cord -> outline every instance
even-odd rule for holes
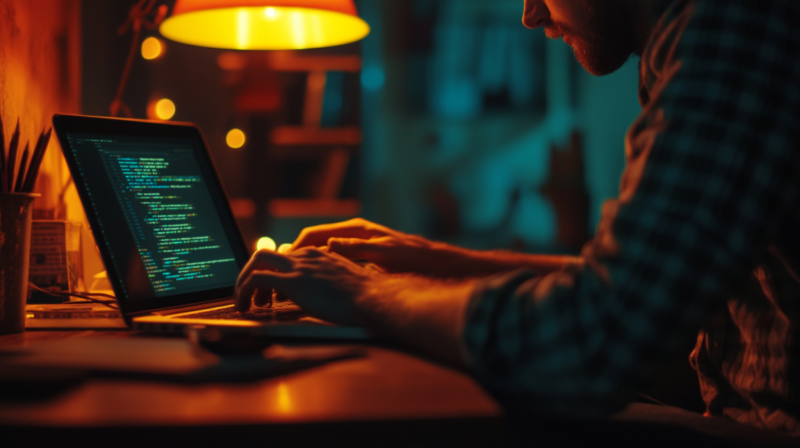
[[[85,300],[89,302],[103,305],[114,310],[119,310],[119,309],[114,296],[102,293],[95,293],[81,294],[69,292],[55,292],[46,290],[37,286],[32,283],[28,283],[30,287],[36,290],[52,296],[71,297],[77,297]],[[110,298],[114,300],[105,300],[97,299],[91,296],[100,296]],[[62,303],[68,303],[67,301]]]

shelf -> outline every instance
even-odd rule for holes
[[[335,55],[313,56],[299,56],[296,52],[290,51],[275,51],[267,53],[267,60],[270,68],[276,71],[305,72],[323,72],[327,71],[360,72],[362,65],[361,57],[357,55]]]
[[[270,201],[269,208],[270,215],[277,218],[296,218],[319,217],[356,217],[360,212],[360,201],[355,199],[347,200],[311,199],[275,199]]]
[[[273,144],[282,145],[360,145],[362,138],[362,133],[359,127],[351,127],[331,128],[280,126],[274,129],[271,134],[271,140]]]

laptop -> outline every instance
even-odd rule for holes
[[[214,326],[247,329],[252,334],[279,337],[344,339],[368,339],[368,333],[362,328],[338,326],[310,317],[292,302],[283,302],[242,313],[235,312],[232,298],[238,274],[250,257],[201,132],[197,125],[70,115],[54,115],[53,124],[80,197],[125,323],[135,330],[162,333],[181,333],[188,326]]]

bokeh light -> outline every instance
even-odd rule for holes
[[[269,237],[265,236],[258,239],[256,246],[256,250],[261,250],[266,249],[271,251],[275,251],[276,247],[275,241]]]
[[[162,41],[155,37],[148,37],[142,42],[141,49],[141,54],[144,59],[151,60],[159,58],[163,53],[164,49],[164,45]]]
[[[220,68],[224,70],[233,71],[240,70],[244,69],[247,65],[247,58],[240,53],[234,52],[222,52],[217,58],[217,63]]]
[[[235,128],[230,130],[227,134],[226,138],[226,142],[230,148],[235,149],[239,149],[244,145],[246,141],[246,137],[243,131],[239,129]]]
[[[163,98],[158,101],[155,106],[155,114],[158,119],[165,120],[170,120],[175,114],[176,110],[176,106],[171,100],[167,98]]]
[[[279,19],[280,13],[276,8],[272,7],[266,7],[264,11],[265,17],[266,15],[267,20],[272,21]]]

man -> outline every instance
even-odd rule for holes
[[[719,415],[754,425],[800,435],[800,221],[800,141],[796,122],[800,117],[800,1],[785,0],[526,0],[523,21],[528,28],[543,27],[550,38],[562,37],[588,71],[598,76],[614,72],[633,54],[640,55],[640,99],[643,110],[626,137],[627,164],[619,198],[606,203],[596,234],[578,258],[472,251],[405,234],[362,220],[304,229],[288,254],[259,251],[243,270],[237,290],[240,309],[268,302],[273,288],[321,318],[342,324],[359,324],[433,358],[468,371],[508,409],[592,417],[620,410],[686,340],[698,338],[691,356],[710,415]],[[348,260],[367,260],[382,269],[369,269]]]

